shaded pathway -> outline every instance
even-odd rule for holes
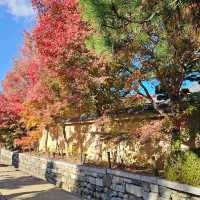
[[[44,181],[26,174],[23,172],[19,171],[14,168],[10,166],[0,165],[0,200],[4,200],[4,198],[8,200],[61,200],[80,200],[79,198],[68,193],[60,189],[55,187],[55,186]]]

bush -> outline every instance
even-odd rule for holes
[[[165,177],[170,180],[173,181],[177,181],[183,183],[189,184],[195,186],[200,186],[200,159],[196,154],[191,152],[186,152],[188,153],[183,153],[176,156],[176,160],[174,156],[171,157],[168,162],[166,167],[165,168]]]

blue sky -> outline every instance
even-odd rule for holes
[[[34,13],[31,7],[30,1],[26,0],[0,0],[0,81],[2,81],[8,71],[11,69],[14,58],[16,58],[19,53],[23,43],[23,34],[25,30],[27,31],[31,30],[32,26],[34,22]]]

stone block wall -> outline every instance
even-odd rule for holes
[[[13,152],[8,151],[4,149],[1,149],[0,154],[0,160],[3,164],[8,165],[12,165],[12,160]]]
[[[12,152],[4,149],[0,149],[0,163],[2,160],[2,164],[8,165],[12,165],[16,167],[18,167],[19,153],[17,152]]]
[[[65,162],[50,160],[33,156],[29,154],[14,153],[5,150],[1,150],[0,155],[0,162],[3,164],[13,164],[21,170],[30,174],[46,180],[69,192],[72,192],[81,196],[83,200],[200,200],[200,188],[194,187],[187,185],[169,181],[156,177],[143,175],[116,170],[91,167],[80,165],[70,164]]]

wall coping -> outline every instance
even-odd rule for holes
[[[75,169],[82,170],[86,170],[90,172],[97,173],[106,174],[106,169],[104,168],[94,167],[78,164],[69,163],[65,161],[57,160],[46,158],[45,158],[38,156],[32,155],[31,157],[36,159],[45,161],[50,162],[54,162],[56,164],[61,165]],[[19,153],[20,156],[25,156],[28,154],[24,153]]]
[[[72,164],[65,161],[59,161],[51,159],[44,158],[37,156],[32,156],[33,158],[46,161],[53,162],[53,163],[61,165],[79,170],[82,170],[90,172],[99,174],[99,173],[104,175],[107,174],[108,174],[125,178],[132,179],[145,182],[156,185],[165,187],[179,191],[186,193],[192,194],[198,196],[200,196],[200,187],[196,187],[189,185],[171,181],[165,179],[160,177],[151,176],[143,175],[132,172],[127,172],[119,170],[110,169],[94,167],[76,164]],[[1,149],[0,152],[3,150],[11,154],[16,153],[3,149]],[[19,156],[25,156],[28,154],[24,153],[19,153]]]
[[[123,177],[131,179],[133,179],[145,182],[152,184],[156,184],[157,185],[162,186],[179,191],[196,195],[196,196],[200,196],[200,189],[199,187],[195,187],[190,185],[180,183],[167,180],[163,178],[153,176],[149,176],[141,175],[136,173],[126,172],[118,170],[113,170],[109,169],[108,172],[109,174]]]
[[[165,179],[159,178],[157,178],[157,183],[158,185],[167,187],[172,189],[176,189],[175,190],[184,192],[196,195],[196,196],[200,196],[200,188],[198,187],[196,187],[189,185],[176,182],[173,182]]]

